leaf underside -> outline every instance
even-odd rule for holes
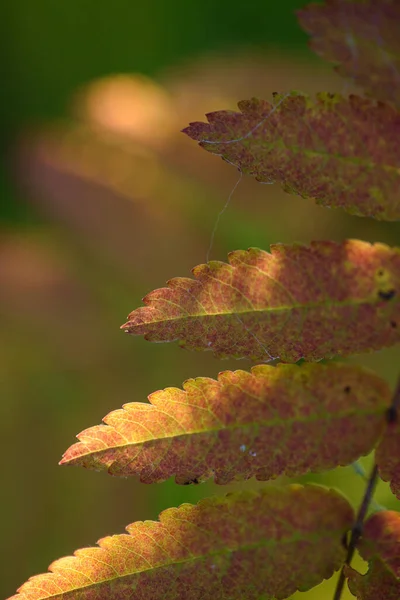
[[[156,392],[149,397],[151,404],[131,403],[105,417],[104,424],[90,428],[77,435],[80,442],[69,448],[60,463],[78,465],[91,469],[108,469],[110,474],[122,476],[139,475],[143,483],[161,482],[173,475],[179,484],[199,483],[213,476],[217,484],[226,484],[236,479],[246,479],[254,475],[260,480],[269,480],[281,475],[296,476],[309,471],[320,472],[353,462],[373,449],[385,425],[385,412],[390,403],[390,390],[385,382],[372,373],[355,366],[334,363],[329,365],[305,364],[300,367],[295,365],[257,366],[250,373],[242,371],[220,373],[218,381],[208,378],[190,379],[183,384],[184,390],[171,388]]]
[[[400,220],[400,180],[399,157],[400,115],[392,106],[379,103],[373,100],[352,95],[346,99],[339,95],[319,93],[315,102],[296,91],[284,96],[275,96],[273,103],[257,99],[239,102],[238,106],[241,112],[227,111],[214,112],[207,115],[208,123],[196,122],[183,130],[189,137],[199,142],[201,147],[234,165],[242,172],[255,177],[259,182],[279,182],[285,191],[316,200],[320,204],[331,207],[341,207],[352,214],[386,220]]]
[[[285,599],[297,590],[307,590],[329,577],[344,561],[345,550],[342,544],[343,536],[352,525],[353,511],[346,499],[335,491],[316,486],[308,486],[269,487],[257,492],[240,492],[220,498],[216,497],[203,500],[197,505],[185,504],[176,509],[169,509],[161,513],[159,522],[148,521],[135,523],[127,527],[128,535],[117,535],[101,539],[98,547],[78,550],[73,557],[62,558],[50,566],[51,573],[33,577],[20,588],[13,600],[38,600],[48,598],[68,600],[115,600],[125,598],[140,600],[238,600]]]
[[[278,244],[271,246],[271,254],[258,249],[229,253],[229,264],[213,261],[192,270],[196,280],[185,278],[173,278],[168,283],[168,287],[153,291],[143,299],[145,306],[133,311],[123,327],[128,333],[145,336],[147,340],[157,342],[180,341],[180,345],[193,350],[211,350],[219,357],[247,358],[264,361],[279,358],[284,362],[296,362],[303,357],[309,361],[376,350],[400,342],[400,250],[381,244],[372,245],[358,240],[348,240],[342,243],[328,242],[313,242],[310,246]]]
[[[392,491],[400,500],[400,422],[389,424],[383,438],[378,447],[376,453],[376,460],[381,478],[385,481],[389,482]]]
[[[362,537],[358,546],[361,556],[369,562],[369,570],[364,576],[351,569],[346,566],[346,574],[349,580],[349,590],[360,600],[398,600],[400,596],[400,513],[393,511],[382,511],[372,515],[365,523]]]
[[[300,24],[311,37],[310,46],[320,57],[337,64],[336,70],[339,74],[352,79],[356,84],[381,101],[390,101],[400,108],[400,3],[396,0],[355,0],[326,0],[323,5],[311,4],[297,12]]]

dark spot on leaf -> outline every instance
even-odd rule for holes
[[[385,272],[384,269],[380,268],[379,270],[378,268],[377,275],[379,277],[383,277]]]
[[[398,417],[398,412],[396,407],[392,406],[387,410],[386,415],[386,419],[388,423],[397,423]]]
[[[397,328],[397,322],[393,320],[390,323],[390,324],[393,329]]]
[[[196,478],[192,478],[194,479],[190,479],[184,482],[183,485],[188,485],[195,484],[195,485],[200,483],[198,479]]]
[[[391,289],[386,291],[380,290],[378,293],[379,297],[384,300],[390,300],[395,296],[396,292],[394,289]]]
[[[333,99],[335,95],[334,93],[329,93],[327,94],[328,98]]]
[[[347,385],[347,387],[346,385],[343,391],[347,394],[351,392],[351,386]]]

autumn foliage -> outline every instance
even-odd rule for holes
[[[272,103],[256,99],[239,102],[240,113],[223,111],[207,114],[208,123],[193,123],[184,131],[208,151],[219,155],[237,166],[243,173],[251,175],[261,182],[280,182],[286,192],[297,194],[305,198],[314,198],[320,205],[340,207],[353,214],[388,220],[398,220],[400,216],[399,196],[400,190],[400,174],[398,170],[398,139],[400,135],[400,113],[389,104],[377,104],[375,100],[352,95],[346,98],[339,95],[320,93],[315,102],[301,94],[293,92],[285,95],[276,95]],[[373,121],[375,134],[383,143],[377,145],[375,137],[365,135]]]
[[[177,484],[197,484],[211,478],[220,485],[253,477],[260,481],[324,471],[353,462],[375,450],[375,464],[361,509],[356,516],[348,500],[337,491],[314,485],[269,485],[257,491],[238,492],[163,511],[158,520],[129,524],[126,534],[102,538],[97,547],[78,550],[74,556],[55,561],[47,574],[34,576],[18,590],[15,600],[115,600],[123,598],[135,600],[236,600],[286,599],[297,590],[307,591],[341,569],[335,600],[339,600],[345,578],[352,594],[361,600],[400,599],[400,513],[384,509],[365,518],[378,473],[400,500],[400,385],[394,395],[384,380],[369,370],[343,361],[349,355],[376,351],[400,342],[400,248],[355,239],[342,242],[316,241],[309,245],[277,244],[266,250],[255,249],[231,251],[227,262],[211,261],[193,268],[193,277],[175,277],[143,299],[144,305],[132,311],[122,329],[152,342],[176,342],[187,349],[213,352],[216,356],[299,364],[259,364],[250,370],[222,371],[217,380],[202,377],[185,381],[182,389],[168,388],[150,395],[148,404],[140,398],[106,415],[103,424],[85,429],[64,455],[60,464],[78,465],[118,476],[136,476],[147,485],[174,477]],[[239,112],[223,111],[207,114],[208,123],[192,123],[183,131],[203,148],[261,182],[278,182],[286,192],[358,215],[387,221],[400,220],[400,4],[395,0],[326,0],[325,4],[311,4],[297,14],[315,52],[335,64],[337,72],[357,83],[366,95],[340,95],[321,92],[314,100],[299,92],[283,92],[268,100],[252,99],[239,102]],[[368,571],[362,575],[350,565],[355,548],[368,563]]]
[[[400,341],[400,301],[395,291],[400,287],[400,251],[380,244],[372,245],[360,241],[349,240],[341,244],[330,242],[314,242],[311,247],[276,245],[271,248],[271,254],[258,249],[232,252],[229,257],[230,265],[215,261],[193,268],[196,281],[186,278],[174,278],[168,282],[168,287],[151,292],[144,299],[146,306],[133,311],[123,328],[129,333],[144,335],[148,341],[180,341],[181,345],[189,349],[213,351],[219,357],[250,358],[256,360],[279,358],[285,362],[295,362],[302,358],[312,361],[371,350],[376,350]]]
[[[218,381],[204,377],[184,382],[184,390],[169,388],[150,395],[150,404],[132,403],[106,416],[102,425],[88,429],[79,434],[80,442],[69,448],[62,459],[61,464],[75,464],[94,469],[107,469],[110,474],[119,476],[138,475],[145,484],[162,481],[174,475],[177,483],[185,484],[214,477],[217,484],[226,484],[236,479],[246,479],[255,475],[258,480],[269,480],[283,474],[293,477],[309,471],[316,472],[351,463],[361,456],[368,454],[378,441],[385,424],[385,412],[390,399],[390,390],[382,380],[371,373],[354,366],[333,363],[329,365],[306,364],[302,367],[287,365],[253,367],[251,374],[245,371],[221,372]],[[175,418],[179,408],[179,421]],[[302,453],[297,452],[302,443]],[[343,431],[347,437],[341,439]]]

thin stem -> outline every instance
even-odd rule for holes
[[[375,463],[368,480],[367,486],[354,524],[352,529],[346,558],[345,565],[350,565],[358,542],[362,534],[364,521],[370,504],[372,500],[374,491],[379,477],[378,468],[377,464]],[[398,381],[391,405],[387,411],[386,416],[388,424],[397,421],[398,415],[398,411],[400,408],[400,376]],[[340,574],[334,596],[333,600],[340,600],[345,582],[344,566]]]
[[[363,524],[369,505],[372,499],[373,493],[378,480],[378,466],[375,464],[369,477],[367,487],[354,524],[352,529],[346,558],[345,565],[350,565],[358,541],[362,533]],[[340,600],[345,581],[344,567],[342,568],[335,592],[334,599],[332,600]]]

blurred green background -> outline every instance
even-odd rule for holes
[[[78,431],[100,422],[104,414],[130,401],[145,401],[148,394],[163,387],[178,386],[188,377],[217,375],[220,369],[250,368],[248,361],[219,363],[210,355],[190,354],[173,345],[154,345],[123,335],[119,328],[129,311],[140,305],[142,296],[174,276],[187,276],[194,265],[204,262],[216,219],[239,176],[232,167],[205,153],[178,132],[190,121],[200,120],[207,111],[235,107],[237,100],[255,95],[270,98],[272,92],[292,89],[342,91],[345,84],[309,51],[293,11],[304,3],[296,0],[275,3],[255,0],[249,3],[162,1],[142,2],[86,0],[57,3],[47,0],[7,2],[1,19],[2,61],[1,137],[2,151],[0,222],[0,436],[2,448],[2,472],[0,553],[2,557],[1,595],[8,597],[31,575],[45,571],[51,561],[108,534],[117,533],[134,520],[156,518],[161,509],[227,489],[210,484],[194,487],[178,487],[171,481],[149,487],[134,480],[120,480],[101,474],[56,465]],[[283,194],[277,186],[264,186],[243,178],[219,224],[211,257],[224,260],[228,251],[253,245],[268,249],[270,243],[353,237],[395,244],[399,237],[398,224],[381,224],[321,208],[308,201]],[[319,476],[301,478],[337,486],[357,504],[365,484],[350,466]],[[373,368],[393,384],[399,362],[398,348],[355,359]],[[296,598],[331,598],[333,581],[307,594],[296,594]],[[381,483],[376,500],[388,507],[397,507],[386,486]]]

